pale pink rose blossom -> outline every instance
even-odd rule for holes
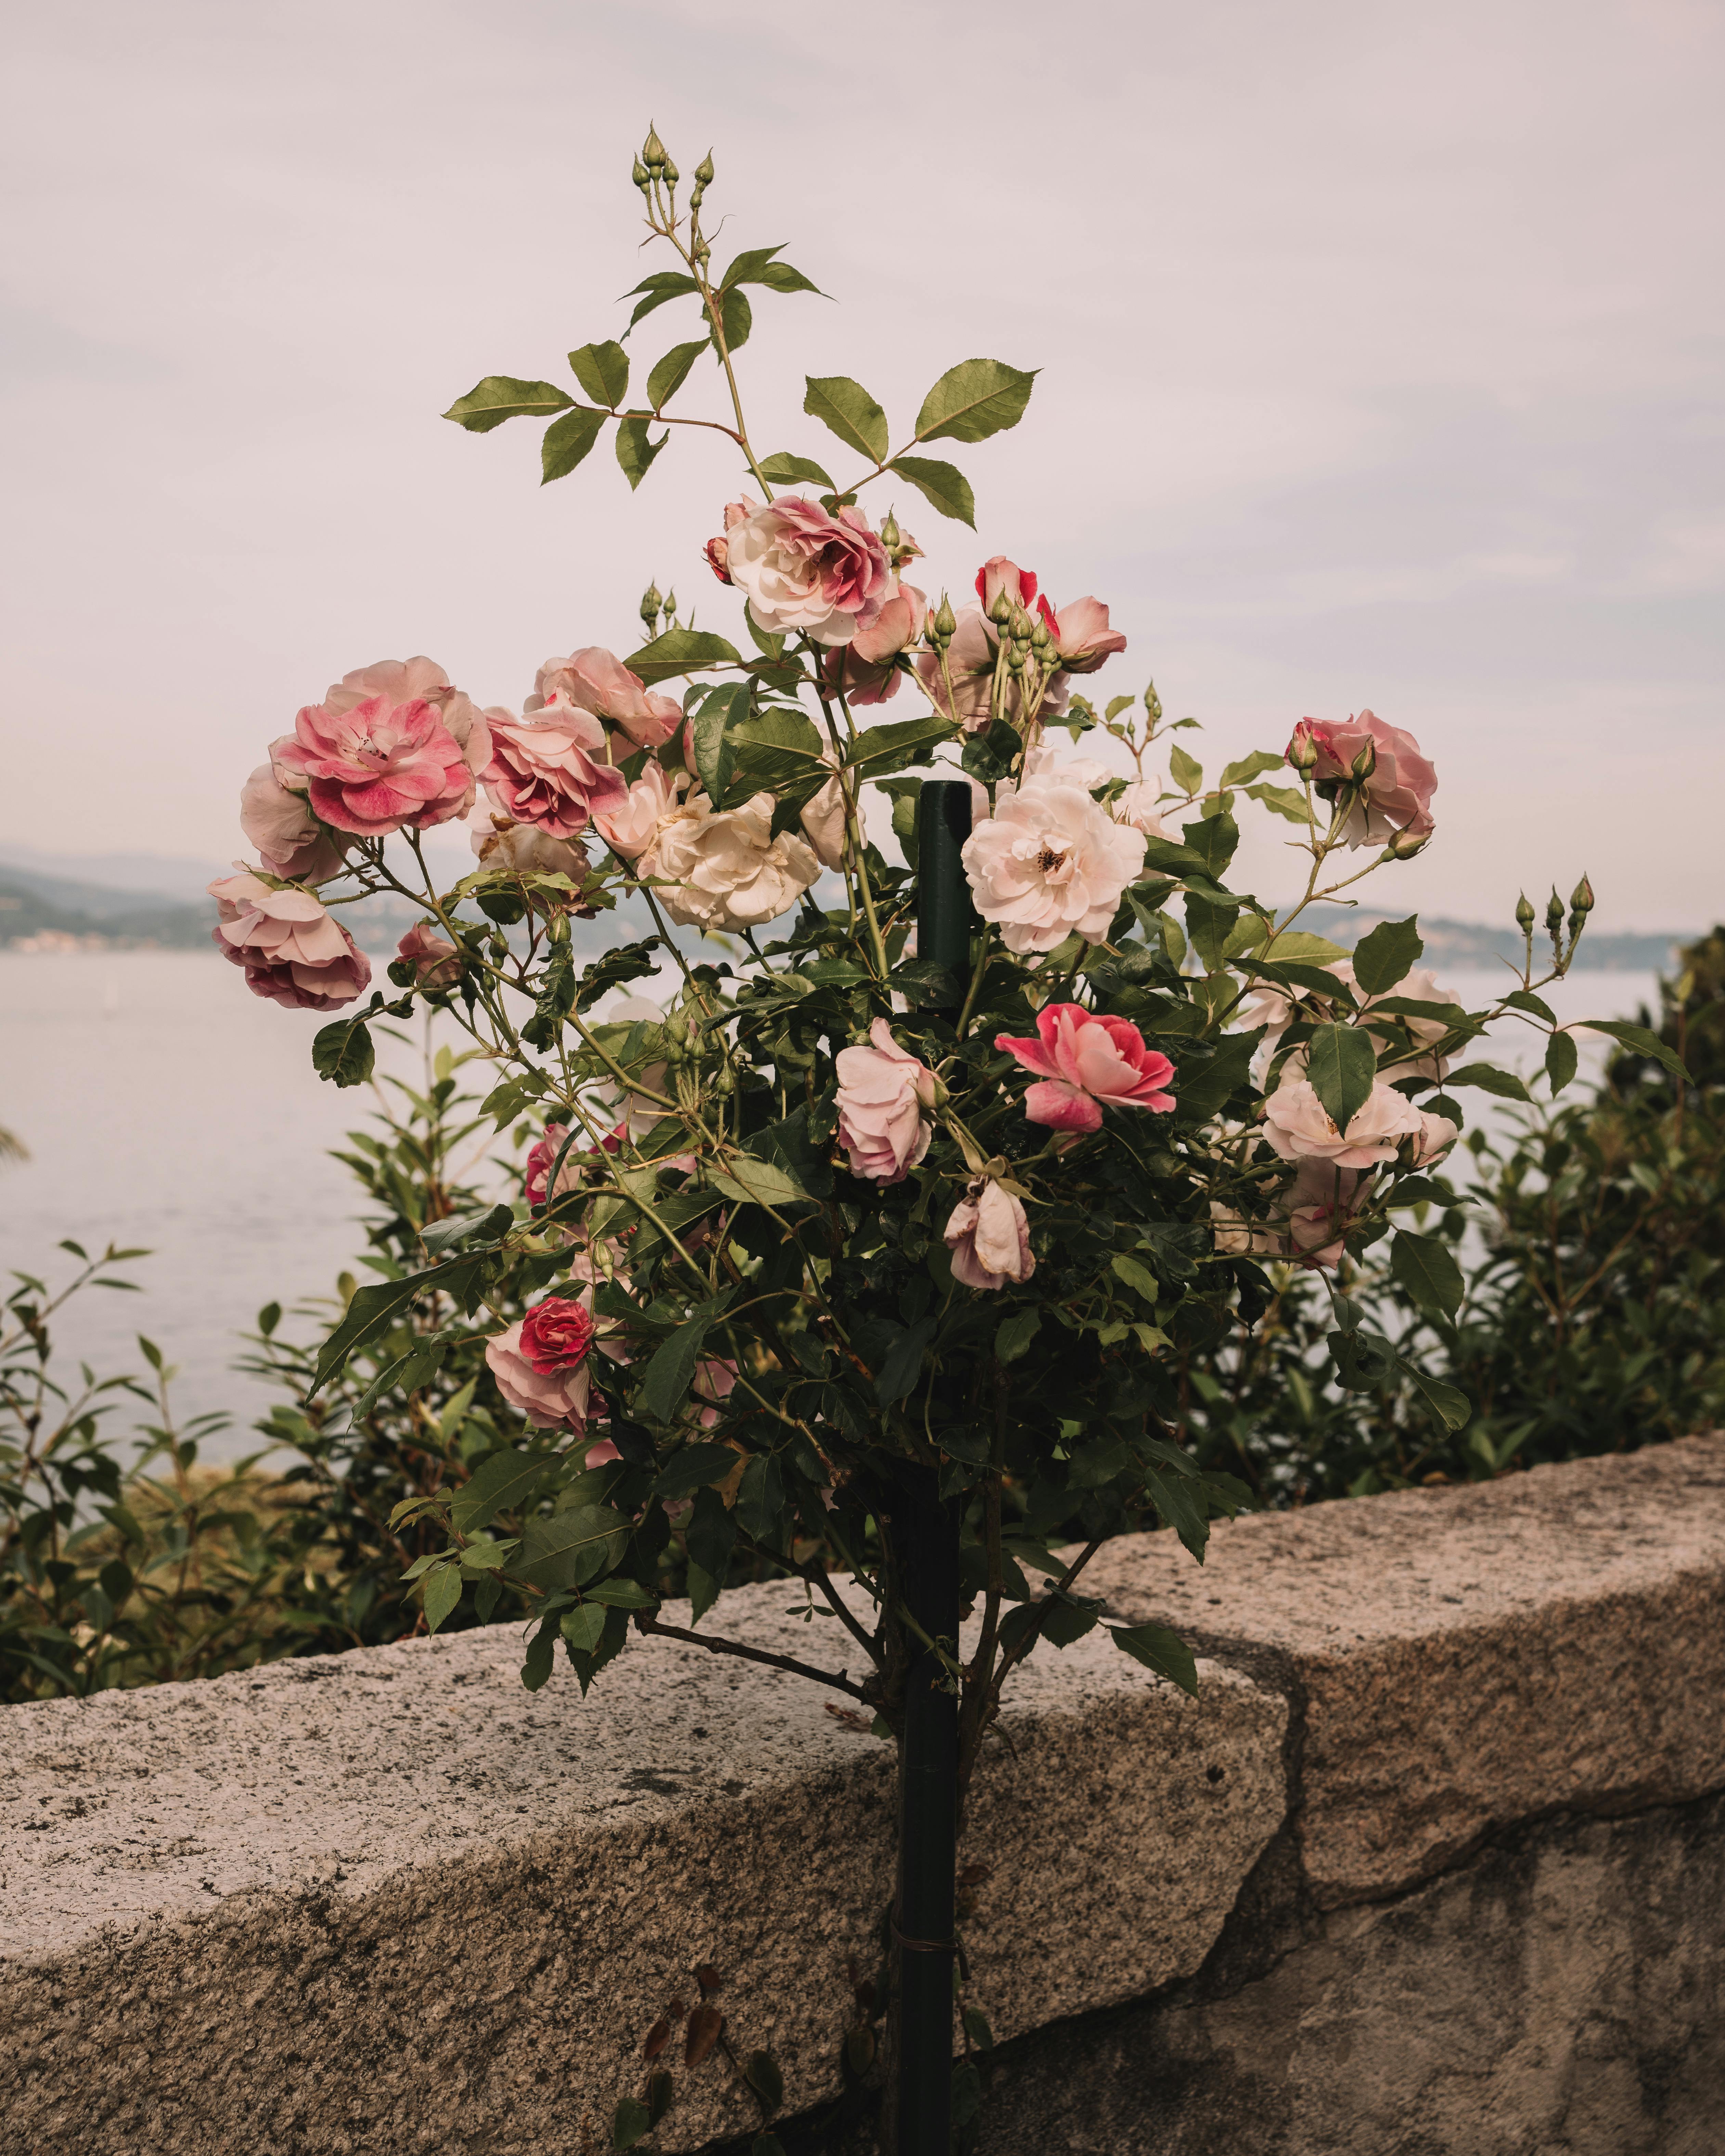
[[[1045,777],[1057,778],[1093,792],[1117,776],[1100,758],[1065,751],[1045,740],[1037,742],[1024,752],[1020,779]]]
[[[1038,600],[1038,609],[1054,640],[1061,668],[1069,674],[1086,674],[1096,670],[1111,656],[1127,649],[1127,638],[1109,627],[1109,608],[1088,594],[1055,610],[1045,596]]]
[[[564,658],[551,658],[538,670],[535,693],[523,706],[527,717],[561,701],[616,726],[635,747],[656,747],[671,737],[683,721],[681,707],[674,699],[647,690],[644,683],[607,649],[587,646]]]
[[[589,1471],[621,1459],[622,1455],[614,1441],[608,1437],[597,1440],[588,1447],[583,1456],[583,1466]]]
[[[838,1136],[850,1156],[852,1174],[886,1183],[897,1183],[927,1155],[933,1129],[924,1113],[936,1104],[935,1074],[897,1045],[886,1019],[876,1019],[870,1028],[871,1045],[856,1045],[840,1050],[836,1058]]]
[[[355,999],[371,983],[370,962],[313,895],[295,888],[275,889],[242,866],[235,875],[212,881],[208,889],[218,903],[219,922],[212,937],[224,957],[244,969],[248,986],[256,993],[290,1008],[329,1011]]]
[[[1459,1127],[1445,1117],[1423,1111],[1420,1116],[1421,1128],[1414,1154],[1414,1164],[1422,1168],[1438,1163],[1454,1145],[1461,1135]]]
[[[1307,1269],[1335,1270],[1346,1251],[1345,1235],[1363,1198],[1363,1177],[1357,1170],[1311,1158],[1301,1159],[1293,1183],[1285,1196],[1288,1255]]]
[[[1087,1132],[1101,1128],[1104,1105],[1167,1112],[1177,1104],[1167,1089],[1175,1069],[1166,1055],[1147,1048],[1138,1029],[1125,1019],[1097,1014],[1074,1003],[1045,1005],[1038,1014],[1034,1039],[998,1034],[994,1045],[1039,1077],[1025,1093],[1025,1114],[1030,1122],[1057,1129]]]
[[[764,791],[735,809],[714,812],[706,794],[697,792],[663,824],[653,845],[637,864],[637,876],[670,880],[655,894],[669,917],[679,925],[721,929],[757,926],[787,911],[819,878],[822,865],[806,841],[791,831],[772,835],[774,798]]]
[[[979,731],[988,723],[999,641],[998,632],[980,608],[968,605],[957,612],[954,634],[947,651],[943,670],[939,654],[926,649],[918,652],[913,665],[926,694],[937,710],[971,732]],[[1070,680],[1064,671],[1055,670],[1049,676],[1035,707],[1043,719],[1055,717],[1067,708]],[[1005,700],[1005,716],[1022,726],[1029,711],[1023,689],[1009,684]]]
[[[494,807],[513,821],[534,826],[556,839],[572,839],[588,826],[595,809],[621,807],[629,790],[622,773],[607,761],[607,736],[597,718],[557,693],[530,717],[518,720],[495,714],[490,722],[494,757],[482,775]]]
[[[1368,709],[1344,722],[1324,722],[1307,716],[1297,722],[1289,749],[1289,761],[1307,742],[1317,753],[1312,781],[1327,798],[1333,798],[1351,779],[1353,763],[1368,747],[1375,754],[1375,763],[1343,830],[1348,846],[1382,845],[1399,831],[1415,839],[1427,839],[1435,829],[1430,806],[1438,783],[1436,773],[1412,735],[1377,718]]]
[[[397,955],[399,961],[413,968],[413,984],[424,990],[446,989],[457,984],[462,971],[457,947],[426,922],[415,923],[399,940]]]
[[[1130,781],[1123,790],[1109,805],[1111,814],[1116,821],[1136,829],[1147,837],[1170,838],[1177,835],[1168,831],[1158,804],[1163,789],[1158,780],[1138,780]]]
[[[1211,1200],[1209,1208],[1215,1250],[1225,1255],[1272,1255],[1281,1254],[1283,1240],[1269,1224],[1250,1221],[1221,1202]]]
[[[462,747],[454,738],[434,702],[418,697],[398,703],[382,690],[338,710],[327,704],[303,707],[296,716],[295,735],[273,743],[270,755],[278,776],[295,790],[304,788],[313,812],[322,823],[363,837],[383,837],[403,828],[425,829],[466,814],[474,797],[474,777]]]
[[[1146,841],[1141,833],[1116,823],[1082,787],[1042,776],[997,798],[993,815],[975,826],[961,854],[977,906],[984,920],[1000,924],[1006,948],[1015,952],[1052,950],[1074,932],[1093,942],[1106,935],[1127,885],[1135,880],[1142,865]]]
[[[1366,1168],[1394,1158],[1403,1141],[1422,1132],[1421,1112],[1402,1093],[1380,1081],[1367,1100],[1354,1113],[1345,1133],[1339,1132],[1307,1080],[1286,1074],[1266,1104],[1265,1137],[1284,1159],[1321,1159],[1340,1168]]]
[[[721,583],[730,585],[732,582],[728,563],[730,531],[750,516],[757,506],[752,501],[743,500],[727,504],[725,510],[725,535],[713,537],[704,545],[703,554],[713,572]]]
[[[460,749],[475,781],[490,758],[487,711],[480,710],[466,694],[453,686],[441,666],[422,654],[404,661],[388,660],[351,671],[326,692],[324,708],[339,716],[378,694],[398,704],[421,700],[431,705]]]
[[[341,871],[345,861],[338,838],[316,820],[303,793],[284,787],[270,762],[254,769],[241,792],[240,825],[247,839],[256,848],[264,867],[280,879],[312,884],[326,881]]]
[[[883,702],[896,694],[904,674],[893,662],[899,654],[916,646],[922,635],[927,612],[927,595],[911,585],[899,583],[872,626],[860,630],[849,644],[833,650],[821,664],[822,680],[830,693],[843,693],[852,706],[871,706]]]
[[[799,812],[803,834],[824,867],[837,870],[844,865],[848,831],[845,792],[836,771],[837,753],[829,747],[822,751],[823,761],[834,767],[834,774]]]
[[[979,1178],[969,1183],[965,1199],[956,1207],[945,1228],[943,1239],[950,1252],[952,1275],[963,1285],[982,1290],[998,1290],[1009,1279],[1019,1283],[1029,1279],[1034,1270],[1026,1216],[1021,1202],[993,1179]]]
[[[616,806],[595,810],[593,823],[611,849],[622,858],[633,860],[649,850],[679,804],[678,782],[657,762],[649,760],[639,777],[630,784],[624,799]]]
[[[850,506],[832,516],[815,501],[788,495],[751,512],[728,530],[726,562],[731,581],[744,592],[755,624],[766,634],[805,632],[816,643],[840,645],[876,622],[891,590],[893,577],[881,542],[860,511]]]

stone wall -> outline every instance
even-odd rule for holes
[[[1203,1649],[1201,1699],[1172,1693],[1095,1637],[1029,1665],[977,1789],[964,1860],[989,1868],[964,1924],[973,1990],[995,2030],[981,2156],[1713,2156],[1725,2146],[1725,1439],[1708,1438],[1453,1491],[1420,1491],[1242,1520],[1219,1529],[1202,1571],[1160,1534],[1109,1544],[1092,1569],[1115,1612],[1175,1623]],[[660,1640],[635,1642],[584,1702],[563,1671],[536,1697],[519,1687],[517,1640],[501,1627],[150,1691],[0,1711],[0,2156],[347,2156],[431,2148],[486,2156],[582,2156],[607,2148],[614,2102],[641,2087],[643,2037],[711,1964],[737,2052],[768,2047],[785,2068],[788,2111],[809,2119],[837,2092],[854,1977],[872,1965],[892,1866],[888,1754],[806,1682]],[[652,2145],[667,2156],[750,2134],[759,2114],[721,2055],[688,2074],[675,2046],[677,2099]],[[838,1627],[800,1621],[783,1586],[727,1594],[714,1623],[842,1666]]]

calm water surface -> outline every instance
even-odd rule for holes
[[[95,1251],[110,1241],[154,1252],[127,1269],[142,1293],[86,1293],[59,1322],[60,1350],[106,1373],[139,1368],[134,1335],[146,1331],[181,1369],[175,1397],[182,1413],[226,1410],[238,1426],[226,1450],[244,1449],[247,1425],[270,1404],[270,1393],[231,1366],[260,1306],[324,1296],[362,1247],[358,1186],[330,1152],[374,1104],[364,1089],[341,1092],[315,1078],[308,1055],[321,1016],[285,1011],[247,993],[237,971],[198,952],[21,956],[0,952],[0,1121],[30,1147],[30,1160],[0,1171],[0,1265],[55,1276],[69,1260],[54,1246],[68,1235]],[[1653,975],[1581,973],[1547,993],[1561,1019],[1630,1016],[1656,998]],[[1455,971],[1440,978],[1466,1004],[1497,993],[1506,975]],[[1531,1030],[1507,1024],[1499,1052],[1531,1070],[1540,1044]],[[380,1043],[379,1068],[417,1079],[422,1056],[405,1044]],[[1487,1111],[1488,1096],[1475,1091],[1467,1102],[1476,1122]],[[1584,1069],[1604,1052],[1583,1041]]]

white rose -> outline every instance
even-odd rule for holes
[[[482,867],[522,875],[532,873],[563,873],[578,884],[584,881],[591,868],[588,856],[580,844],[558,839],[532,825],[514,823],[505,817],[490,816],[470,827],[472,850]]]
[[[786,912],[820,875],[820,864],[807,842],[790,832],[771,835],[774,798],[764,791],[732,811],[715,812],[706,794],[697,793],[664,824],[652,849],[642,857],[638,874],[670,880],[656,894],[670,919],[681,925],[719,929],[754,927]]]
[[[595,808],[593,822],[615,853],[632,860],[651,848],[665,823],[675,814],[678,804],[676,784],[658,763],[649,761],[639,778],[631,783],[626,798],[613,808]]]
[[[1286,1159],[1327,1161],[1337,1168],[1365,1168],[1394,1158],[1403,1138],[1423,1136],[1424,1120],[1416,1106],[1393,1087],[1379,1081],[1351,1119],[1345,1134],[1338,1131],[1309,1081],[1287,1071],[1266,1106],[1265,1135],[1277,1153]]]
[[[1055,777],[1091,790],[1102,785],[1116,776],[1099,758],[1081,755],[1065,754],[1045,740],[1026,752],[1023,769],[1024,778]]]
[[[1168,838],[1174,836],[1166,829],[1158,803],[1162,790],[1159,780],[1132,781],[1109,806],[1116,820],[1148,836]]]
[[[1142,834],[1114,822],[1083,786],[1052,776],[1038,776],[996,801],[994,814],[975,827],[962,855],[977,906],[984,919],[1001,925],[1004,942],[1014,953],[1053,950],[1073,931],[1093,941],[1105,936],[1125,889],[1142,868],[1145,845]]]

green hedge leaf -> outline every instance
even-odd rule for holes
[[[511,1448],[491,1454],[456,1492],[451,1504],[451,1524],[463,1535],[472,1536],[488,1525],[501,1511],[518,1511],[559,1460],[553,1453],[530,1454]]]
[[[1466,1284],[1450,1247],[1440,1240],[1402,1229],[1395,1235],[1391,1251],[1391,1274],[1422,1309],[1453,1318],[1463,1299]]]
[[[521,1556],[514,1570],[533,1584],[549,1589],[576,1589],[616,1566],[622,1558],[630,1531],[630,1521],[623,1514],[607,1507],[586,1505],[526,1522],[521,1539]]]
[[[368,1028],[362,1019],[356,1018],[337,1021],[318,1030],[312,1041],[312,1064],[320,1077],[343,1089],[363,1084],[371,1079],[375,1062],[374,1044]]]
[[[1580,1022],[1583,1029],[1604,1034],[1617,1040],[1620,1045],[1658,1062],[1670,1075],[1683,1082],[1688,1082],[1691,1075],[1682,1060],[1656,1034],[1644,1027],[1621,1021],[1599,1020]]]

